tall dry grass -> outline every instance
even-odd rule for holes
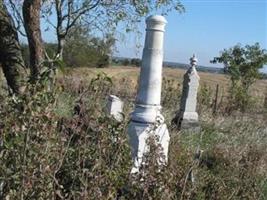
[[[171,134],[171,140],[168,165],[164,167],[158,166],[156,161],[161,155],[154,143],[150,141],[152,152],[146,155],[146,160],[140,174],[133,176],[129,174],[132,164],[127,136],[127,127],[130,113],[133,109],[136,92],[137,69],[128,68],[117,73],[116,69],[110,68],[112,78],[98,71],[93,73],[84,69],[71,71],[60,75],[57,79],[55,91],[50,92],[36,89],[34,94],[30,88],[27,95],[17,98],[11,98],[5,94],[1,94],[0,108],[0,138],[1,142],[0,153],[0,199],[242,199],[267,199],[267,134],[266,121],[267,108],[262,103],[256,103],[259,97],[254,101],[252,107],[245,112],[233,111],[230,116],[226,111],[228,98],[221,98],[215,116],[213,112],[214,89],[212,85],[201,86],[198,97],[198,111],[200,115],[201,132],[179,131],[172,127],[170,121],[179,107],[182,86],[180,79],[170,76],[165,76],[163,83],[162,102],[163,112]],[[125,102],[125,119],[121,124],[106,115],[105,109],[108,95],[112,93],[120,96]]]

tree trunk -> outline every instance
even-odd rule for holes
[[[65,43],[65,37],[58,35],[57,38],[58,36],[58,41],[57,54],[57,58],[62,61],[63,59],[63,51]]]
[[[14,25],[13,19],[8,12],[6,7],[4,4],[3,0],[0,0],[0,64],[2,65],[3,71],[7,81],[8,86],[11,88],[14,93],[22,93],[24,89],[26,78],[26,72],[24,62],[22,55],[21,49],[18,38],[18,35]]]
[[[28,40],[30,56],[30,62],[31,76],[32,80],[34,80],[38,79],[44,58],[44,49],[41,35],[40,24],[40,18],[41,0],[24,0],[23,7],[23,11],[24,25]]]

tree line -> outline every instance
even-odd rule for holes
[[[96,37],[91,36],[87,34],[83,34],[76,32],[72,35],[66,40],[65,49],[62,55],[62,64],[66,67],[73,67],[71,68],[78,67],[106,67],[110,64],[111,60],[111,56],[115,41],[115,39],[111,37],[112,38],[103,39]],[[53,43],[44,43],[44,47],[48,56],[52,57],[56,54],[57,50],[57,43]],[[26,66],[30,66],[29,47],[26,43],[21,44],[23,60],[24,60]]]

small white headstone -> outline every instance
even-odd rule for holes
[[[120,122],[123,121],[123,103],[117,96],[113,95],[109,95],[108,100],[107,108],[108,112],[109,115],[113,116],[116,120]]]
[[[197,61],[197,60],[194,54],[193,56],[190,60],[191,67],[188,69],[184,76],[183,86],[182,99],[181,97],[180,109],[176,116],[173,120],[178,126],[178,127],[182,129],[185,128],[191,128],[198,127],[198,114],[196,111],[197,99],[197,95],[200,77],[199,77],[195,67],[196,67]]]
[[[169,141],[170,139],[166,124],[164,122],[164,117],[160,113],[161,107],[160,103],[161,99],[162,65],[163,61],[163,46],[164,28],[167,22],[163,16],[149,16],[146,21],[147,27],[146,31],[145,44],[143,51],[142,63],[140,75],[139,86],[136,100],[135,109],[131,116],[131,121],[128,128],[129,139],[132,150],[132,155],[134,162],[134,166],[132,170],[132,173],[138,172],[141,164],[143,156],[147,151],[147,139],[151,134],[159,137],[159,143],[162,147],[166,163],[167,161]]]

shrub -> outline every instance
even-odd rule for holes
[[[208,109],[211,107],[212,99],[212,92],[211,88],[206,85],[208,84],[202,84],[204,85],[200,85],[200,89],[197,97],[198,107],[198,109],[200,112]]]
[[[92,37],[88,34],[77,31],[78,32],[75,32],[67,39],[65,47],[63,54],[63,59],[67,66],[74,67],[105,67],[109,65],[110,61],[111,48],[113,47],[115,41],[114,38],[110,37],[103,39]]]
[[[239,43],[233,47],[228,49],[224,49],[219,57],[216,57],[210,62],[215,63],[220,63],[224,64],[224,68],[225,72],[229,75],[231,82],[230,94],[230,98],[234,101],[239,101],[241,102],[236,104],[230,109],[239,109],[243,112],[249,104],[250,99],[249,98],[249,89],[254,82],[262,76],[259,71],[267,62],[267,54],[265,49],[261,49],[261,48],[258,42],[253,45],[247,45],[243,48]]]
[[[138,67],[142,66],[141,65],[141,60],[137,58],[132,58],[130,62],[131,64],[132,65]]]
[[[122,65],[124,66],[128,66],[130,64],[130,60],[126,58],[122,60]]]
[[[104,54],[101,54],[99,50],[95,48],[92,44],[91,46],[82,41],[78,42],[76,40],[72,41],[68,41],[66,45],[65,50],[63,54],[63,59],[67,66],[74,67],[103,67],[108,66],[109,62],[109,56]]]
[[[240,110],[239,109],[243,112],[247,109],[251,102],[251,98],[248,94],[242,87],[236,86],[231,88],[229,94],[230,92],[228,99],[228,103],[226,109],[226,111],[229,115],[232,111],[236,110]]]

